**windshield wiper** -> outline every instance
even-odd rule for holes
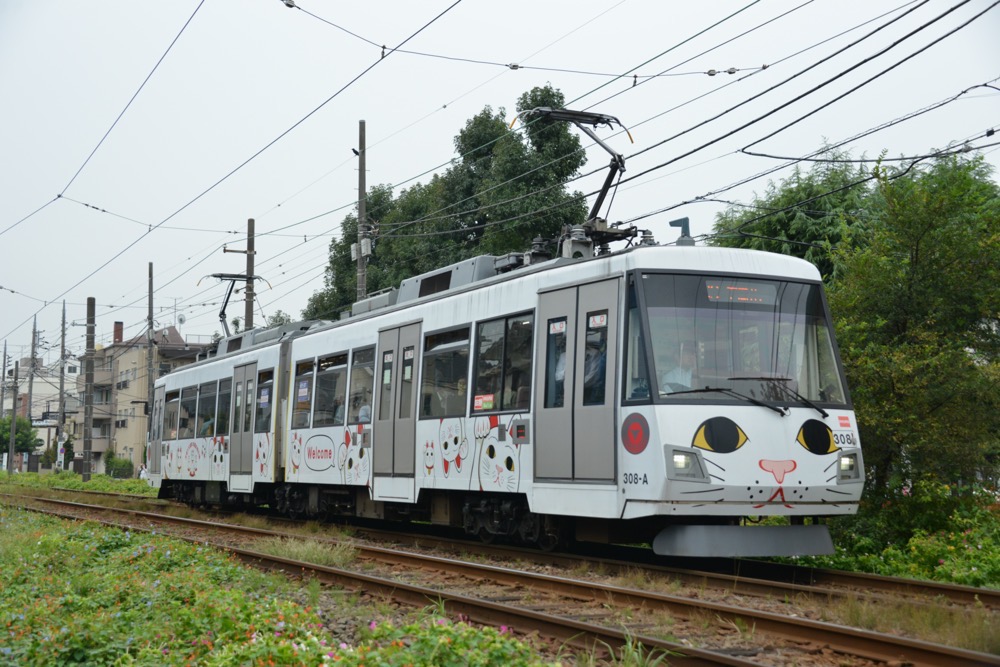
[[[666,396],[675,396],[683,394],[716,392],[731,396],[776,412],[783,417],[788,415],[786,410],[766,403],[754,398],[740,393],[728,388],[706,386],[703,388],[670,392]]]
[[[786,384],[785,383],[791,382],[791,378],[783,377],[753,376],[755,377],[731,377],[726,379],[730,381],[739,380],[762,381],[773,381],[778,388],[786,393],[791,395],[803,404],[814,409],[822,415],[824,419],[829,416],[828,412],[811,401]]]

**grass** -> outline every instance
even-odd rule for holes
[[[915,604],[913,599],[903,602],[849,598],[845,598],[825,606],[824,620],[846,624],[879,632],[898,632],[924,640],[996,655],[1000,653],[1000,615],[980,605],[970,611],[967,607],[953,607],[944,600],[927,600],[922,604]]]
[[[152,534],[138,533],[86,523],[65,521],[0,505],[0,560],[6,566],[0,595],[0,664],[33,665],[81,664],[96,665],[180,665],[333,664],[344,665],[409,663],[451,665],[479,664],[532,665],[542,664],[529,647],[512,637],[506,628],[477,628],[426,613],[414,622],[398,626],[379,617],[395,611],[387,601],[350,645],[329,634],[318,611],[292,600],[314,603],[328,594],[315,580],[301,586],[282,577],[253,570],[216,550]],[[344,607],[336,614],[354,619],[361,608],[354,599],[340,594]]]
[[[356,561],[358,550],[350,544],[311,540],[273,537],[261,540],[255,543],[254,549],[263,553],[325,566],[343,568]]]

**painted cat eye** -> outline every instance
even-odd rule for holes
[[[796,440],[800,445],[812,453],[818,455],[826,455],[840,450],[840,447],[835,444],[832,430],[824,423],[818,420],[812,419],[805,422],[800,429],[798,434]]]
[[[702,423],[697,430],[691,446],[719,453],[731,453],[743,446],[749,439],[745,432],[731,419],[724,417],[714,417]]]

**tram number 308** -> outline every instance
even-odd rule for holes
[[[853,433],[848,432],[846,433],[834,433],[834,443],[837,445],[856,446],[857,441]]]
[[[648,479],[647,474],[631,473],[623,473],[623,480],[624,484],[639,484],[648,485]]]

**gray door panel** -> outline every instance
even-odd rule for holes
[[[376,475],[391,475],[393,471],[394,447],[395,443],[393,429],[394,407],[395,393],[393,389],[393,381],[397,364],[395,362],[399,336],[397,328],[379,333],[378,344],[377,369],[375,385],[374,412],[372,428],[373,472]]]
[[[413,476],[415,472],[416,440],[415,434],[417,397],[419,393],[416,384],[417,367],[421,327],[418,322],[401,328],[399,334],[395,379],[396,404],[395,411],[396,416],[394,438],[395,443],[394,472],[397,475]]]
[[[375,475],[413,476],[415,472],[415,435],[417,391],[415,386],[421,326],[418,322],[398,328],[381,331],[379,337],[375,408],[372,432],[373,436],[373,471]]]
[[[616,441],[615,416],[616,363],[619,286],[618,279],[580,286],[578,297],[577,326],[577,368],[583,371],[576,373],[574,397],[574,478],[578,480],[615,481],[615,445]]]
[[[535,380],[535,477],[539,479],[613,483],[615,479],[615,410],[618,326],[619,280],[614,279],[540,294],[538,315],[539,349]]]
[[[575,371],[576,309],[577,287],[540,294],[537,325],[539,333],[539,357],[536,369],[535,450],[535,477],[542,479],[571,479],[573,475],[573,436],[572,399]]]
[[[234,405],[231,418],[230,473],[235,474],[248,474],[252,472],[253,424],[256,372],[256,363],[238,367],[234,369],[233,383],[233,399]]]
[[[150,429],[150,450],[148,456],[149,473],[160,474],[162,471],[161,467],[162,447],[162,431],[163,409],[165,394],[165,388],[161,386],[154,389],[154,395],[151,410],[150,409],[152,427]]]

